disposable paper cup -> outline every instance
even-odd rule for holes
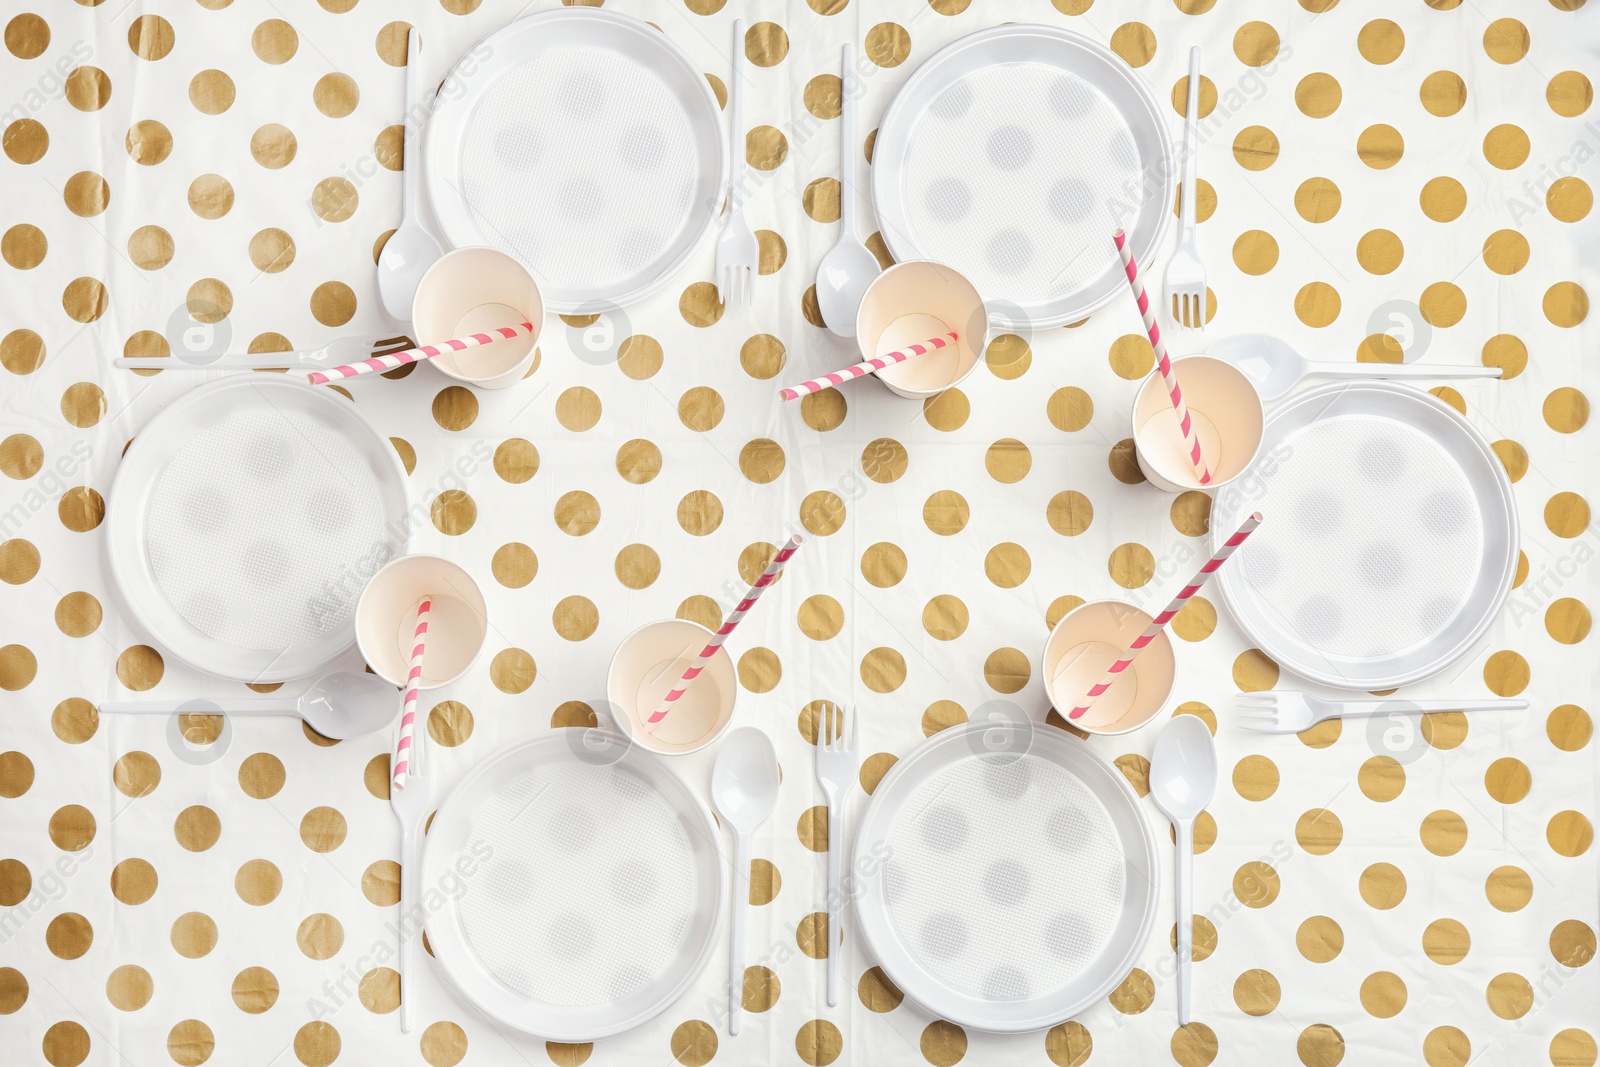
[[[475,662],[483,647],[487,630],[486,604],[479,587],[469,573],[455,563],[435,555],[417,554],[396,557],[375,573],[363,589],[356,608],[357,646],[376,675],[400,687],[408,681],[418,602],[425,595],[432,597],[420,689],[434,689],[459,679]]]
[[[673,619],[649,623],[636,629],[622,641],[611,661],[607,681],[607,698],[617,711],[617,726],[646,750],[667,755],[687,754],[705,748],[721,736],[731,722],[737,689],[734,665],[725,648],[719,648],[701,673],[664,719],[654,725],[645,721],[657,709],[660,699],[675,687],[714,633],[692,621]]]
[[[1105,600],[1083,604],[1064,615],[1053,628],[1043,651],[1043,673],[1047,694],[1062,718],[1067,716],[1151,623],[1152,615],[1124,602]],[[1068,722],[1092,734],[1110,735],[1130,732],[1155,718],[1169,699],[1175,680],[1175,659],[1169,635],[1164,631],[1154,639],[1080,718]]]
[[[484,389],[505,389],[525,377],[532,363],[543,324],[544,306],[536,281],[518,261],[500,251],[485,247],[468,247],[447,252],[432,265],[419,282],[411,311],[418,344],[432,344],[526,321],[534,325],[535,333],[435,357],[430,362],[447,376]]]
[[[1173,367],[1212,478],[1202,487],[1195,472],[1176,415],[1159,369],[1152,371],[1138,390],[1133,409],[1133,438],[1138,466],[1150,483],[1172,494],[1199,489],[1211,493],[1235,479],[1256,460],[1263,439],[1264,409],[1260,395],[1249,379],[1230,363],[1204,354],[1174,358]]]
[[[962,382],[977,367],[989,337],[987,309],[976,288],[956,270],[930,261],[910,261],[891,266],[872,281],[865,292],[857,317],[857,338],[864,359],[877,357],[955,331],[958,336],[957,343],[878,370],[876,376],[892,391],[907,398],[926,399]]]

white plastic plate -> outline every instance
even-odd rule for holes
[[[959,270],[984,296],[998,327],[1013,329],[1053,327],[1080,319],[1128,288],[1111,236],[1118,226],[1129,232],[1135,257],[1147,272],[1171,221],[1175,166],[1167,119],[1145,83],[1115,54],[1084,36],[1051,26],[1016,24],[972,33],[937,52],[910,77],[883,116],[873,149],[873,197],[881,234],[896,260],[931,259]]]
[[[1418,389],[1382,381],[1325,385],[1282,401],[1269,415],[1258,462],[1218,495],[1210,517],[1214,547],[1252,511],[1261,511],[1264,522],[1218,576],[1223,598],[1247,635],[1280,666],[1310,680],[1349,690],[1386,690],[1432,676],[1464,656],[1486,630],[1508,597],[1517,565],[1519,537],[1509,478],[1485,438],[1451,406]]]
[[[559,313],[598,311],[636,301],[670,279],[706,234],[721,201],[728,149],[718,104],[705,76],[663,32],[638,19],[593,7],[564,7],[519,18],[471,48],[445,80],[427,129],[425,175],[431,203],[446,239],[455,247],[490,245],[518,258],[536,277],[547,307]]]
[[[895,985],[930,1013],[969,1028],[1008,1033],[1040,1030],[1070,1018],[1102,999],[1125,977],[1150,936],[1155,914],[1157,871],[1154,838],[1127,779],[1076,738],[1049,725],[975,721],[940,732],[894,766],[872,795],[857,837],[852,875],[860,880],[855,907],[866,945]]]
[[[389,558],[404,551],[409,532],[406,474],[391,444],[375,431],[344,396],[283,375],[239,374],[200,386],[167,406],[138,434],[123,456],[111,489],[106,522],[109,563],[122,598],[135,619],[166,651],[201,671],[244,682],[278,682],[313,675],[355,644],[354,605],[367,578]]]
[[[699,975],[710,957],[723,913],[723,868],[714,821],[704,802],[659,758],[635,748],[617,734],[595,729],[563,728],[508,750],[472,769],[439,808],[427,832],[422,865],[422,895],[441,901],[425,920],[434,956],[461,995],[492,1019],[518,1030],[558,1042],[585,1042],[630,1030],[670,1007]]]

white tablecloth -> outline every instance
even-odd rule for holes
[[[100,515],[125,444],[200,375],[116,372],[113,356],[156,353],[198,313],[238,352],[384,329],[372,254],[399,215],[397,160],[406,20],[425,32],[424,75],[437,80],[473,42],[536,3],[82,1],[9,6],[1,56],[0,359],[0,594],[0,1027],[9,1063],[482,1063],[1137,1063],[1592,1064],[1596,1061],[1595,640],[1591,632],[1595,431],[1588,427],[1596,288],[1597,14],[1580,0],[1493,2],[958,0],[618,1],[606,6],[647,18],[724,83],[735,7],[751,24],[750,149],[771,167],[748,205],[765,250],[754,309],[716,307],[709,240],[668,287],[609,322],[618,359],[577,359],[580,329],[552,322],[536,373],[508,393],[469,393],[424,366],[401,381],[351,385],[355,406],[393,439],[434,519],[415,544],[463,562],[486,588],[493,631],[474,671],[426,700],[433,765],[442,784],[514,741],[589,718],[614,644],[640,622],[676,614],[712,620],[742,591],[737,562],[804,526],[815,536],[731,642],[743,680],[737,721],[769,729],[787,772],[778,811],[759,833],[750,1019],[737,1039],[720,1024],[721,954],[680,1002],[637,1031],[590,1046],[550,1046],[491,1025],[429,969],[420,979],[418,1032],[400,1036],[392,955],[397,829],[384,797],[384,738],[329,744],[285,722],[242,721],[210,747],[169,740],[162,720],[95,721],[96,700],[242,692],[163,658],[132,625],[106,574]],[[1431,360],[1502,365],[1506,379],[1436,388],[1494,442],[1515,483],[1526,566],[1508,607],[1469,657],[1408,695],[1524,694],[1527,713],[1430,716],[1417,731],[1320,728],[1299,739],[1246,734],[1228,724],[1234,687],[1292,686],[1206,596],[1178,619],[1176,710],[1215,721],[1225,778],[1201,831],[1194,1026],[1175,1028],[1169,893],[1139,965],[1106,1001],[1048,1033],[996,1038],[932,1019],[887,983],[846,925],[844,1003],[827,1008],[815,924],[824,884],[807,709],[826,698],[860,709],[866,788],[922,739],[1004,697],[1043,721],[1039,658],[1048,624],[1079,598],[1161,603],[1203,541],[1207,503],[1140,485],[1127,446],[1130,397],[1152,360],[1130,302],[1119,300],[1083,323],[998,343],[973,379],[925,408],[867,382],[780,410],[774,387],[847,362],[851,349],[810,321],[804,294],[836,231],[837,125],[827,99],[841,41],[854,40],[872,60],[859,113],[864,139],[905,77],[946,42],[1001,21],[1046,21],[1112,44],[1164,99],[1180,100],[1190,43],[1206,50],[1200,235],[1217,308],[1207,336],[1272,331],[1318,359],[1393,355],[1386,330]],[[1143,790],[1155,728],[1087,742]],[[703,787],[710,754],[679,767]]]

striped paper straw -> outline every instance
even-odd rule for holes
[[[1102,680],[1090,689],[1080,704],[1069,712],[1068,719],[1077,719],[1087,712],[1097,698],[1107,691],[1138,655],[1163,629],[1260,524],[1262,516],[1258,511],[1249,516],[1224,544],[1200,569],[1190,581],[1130,646],[1123,656],[1110,666]]]
[[[410,769],[415,727],[416,713],[431,603],[431,596],[424,596],[419,601],[416,612],[416,622],[406,691],[404,697],[400,734],[393,762],[392,783],[394,788],[403,789]]]
[[[902,362],[912,357],[941,349],[957,340],[957,333],[952,331],[940,337],[931,338],[923,342],[867,360],[845,369],[827,374],[820,378],[804,382],[796,386],[780,389],[779,396],[782,401],[791,401],[827,388],[837,387],[845,382],[883,369],[888,366]]]
[[[768,586],[773,582],[788,560],[796,552],[803,540],[799,535],[794,535],[776,555],[736,607],[726,618],[692,664],[684,673],[675,688],[665,695],[657,709],[649,717],[647,723],[654,724],[665,718],[674,705],[683,695]]]
[[[393,354],[375,356],[358,362],[308,374],[307,379],[313,386],[339,381],[370,373],[392,370],[410,363],[432,358],[450,352],[456,352],[536,332],[536,327],[529,321],[513,327],[499,327],[462,338],[443,341],[436,345],[426,345]]]
[[[1202,455],[1201,448],[1169,357],[1153,310],[1142,282],[1138,275],[1138,269],[1124,231],[1119,228],[1112,235],[1129,283],[1134,293],[1167,390],[1177,416],[1199,484],[1204,485],[1211,483],[1211,475]]]

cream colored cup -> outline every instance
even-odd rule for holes
[[[687,754],[707,747],[725,732],[732,718],[737,690],[735,667],[725,647],[718,649],[704,669],[663,720],[653,725],[645,721],[657,708],[662,697],[674,688],[711,638],[713,631],[688,620],[672,619],[645,624],[628,635],[615,652],[608,671],[607,698],[617,713],[617,727],[646,750],[667,755]]]
[[[1106,600],[1086,603],[1070,611],[1058,621],[1047,640],[1043,656],[1043,674],[1047,696],[1063,719],[1079,703],[1153,620],[1147,612],[1123,602]],[[1175,659],[1169,635],[1164,631],[1154,639],[1080,718],[1068,722],[1090,733],[1105,735],[1126,733],[1154,720],[1169,699],[1175,681]]]
[[[910,261],[891,266],[869,284],[858,311],[856,335],[864,359],[873,358],[954,331],[959,337],[954,344],[884,368],[875,375],[892,391],[907,398],[926,399],[962,382],[979,365],[989,337],[988,315],[981,296],[967,279],[952,268],[929,261]]]
[[[1246,375],[1227,362],[1204,354],[1175,358],[1172,364],[1212,479],[1202,487],[1194,469],[1160,370],[1153,370],[1140,387],[1133,406],[1133,438],[1138,466],[1150,483],[1168,492],[1179,493],[1197,489],[1212,493],[1241,475],[1256,459],[1263,439],[1264,409],[1260,395]]]
[[[424,595],[432,597],[420,689],[435,689],[458,679],[474,664],[484,646],[487,629],[486,605],[480,589],[470,574],[458,565],[437,555],[415,554],[394,558],[368,580],[356,604],[357,646],[374,673],[393,684],[404,687],[409,677],[418,602]]]
[[[447,376],[484,389],[505,389],[525,377],[533,361],[543,323],[544,305],[535,279],[515,258],[488,247],[468,247],[447,252],[430,267],[419,282],[412,306],[413,327],[418,344],[431,344],[526,321],[534,325],[535,333],[434,357],[430,362]]]

